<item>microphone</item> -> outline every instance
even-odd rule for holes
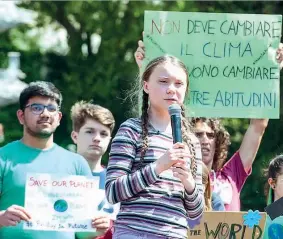
[[[170,117],[171,117],[171,123],[173,139],[173,143],[179,142],[182,143],[182,139],[181,122],[181,108],[179,104],[171,104],[168,109]]]

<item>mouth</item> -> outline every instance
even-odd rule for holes
[[[88,147],[91,149],[94,149],[101,150],[101,147],[96,145],[92,145]]]
[[[176,99],[165,99],[165,101],[177,103],[179,101]]]
[[[46,125],[50,125],[50,122],[45,121],[41,121],[37,123],[39,124]]]
[[[201,149],[202,155],[207,156],[210,152],[211,151],[207,148],[203,148]]]

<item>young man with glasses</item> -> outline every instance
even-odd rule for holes
[[[24,208],[26,175],[30,173],[65,174],[91,176],[91,172],[85,159],[81,156],[64,149],[53,142],[53,134],[59,125],[62,115],[60,108],[62,100],[62,96],[60,92],[52,83],[46,82],[34,82],[21,92],[19,102],[21,107],[17,112],[17,116],[20,123],[23,127],[23,138],[8,144],[0,149],[0,238],[4,238],[55,239],[75,239],[74,233],[69,232],[23,230],[24,221],[30,220],[33,216]]]

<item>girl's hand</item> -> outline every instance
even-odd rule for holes
[[[185,158],[190,157],[190,152],[189,154],[188,150],[183,143],[175,143],[172,147],[171,149],[167,150],[165,154],[158,159],[155,163],[156,163],[156,172],[158,175],[164,171],[168,169],[173,165],[177,163],[186,163],[186,162]]]
[[[187,163],[186,162],[184,163],[176,163],[174,166],[173,171],[173,175],[177,178],[179,178],[184,186],[187,193],[191,194],[194,190],[195,186],[195,181],[193,177],[190,169]]]
[[[102,234],[106,232],[110,226],[110,221],[111,221],[109,217],[105,216],[97,216],[99,217],[95,217],[92,221],[92,227],[98,229],[96,230],[102,233]]]

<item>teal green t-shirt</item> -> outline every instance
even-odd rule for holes
[[[82,156],[71,152],[55,144],[49,150],[42,150],[26,146],[20,141],[14,141],[1,148],[0,149],[0,210],[5,210],[12,205],[17,205],[24,206],[25,196],[25,186],[27,173],[65,174],[74,175],[92,176],[88,163]],[[23,221],[16,226],[12,227],[4,227],[0,228],[0,238],[11,239],[75,239],[74,233],[70,232],[42,231],[29,230],[23,229]]]

